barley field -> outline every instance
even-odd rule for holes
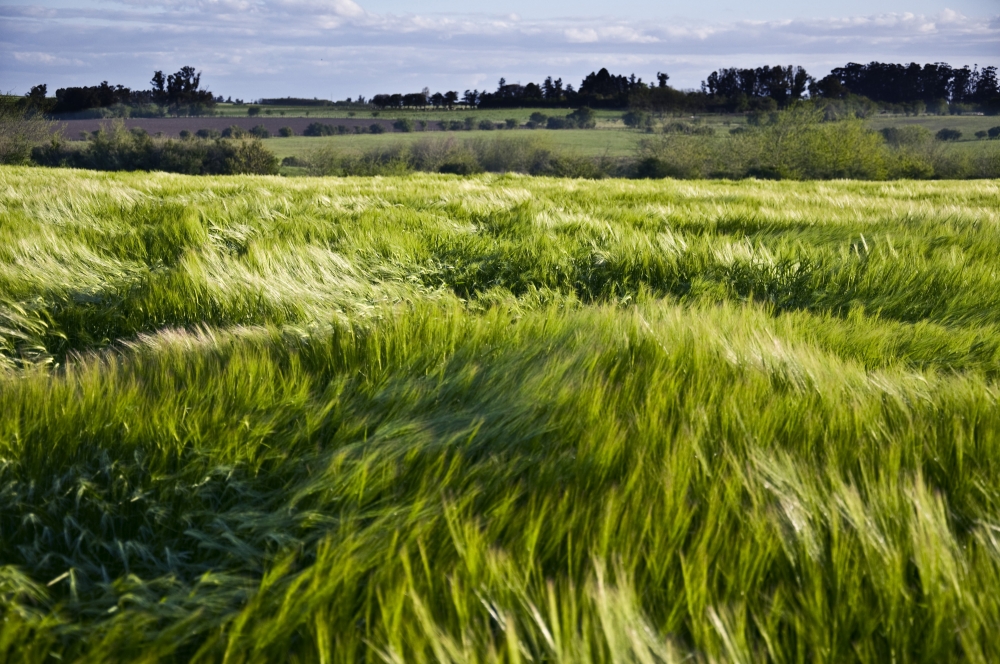
[[[197,177],[2,167],[0,185],[0,658],[8,661],[167,662],[991,662],[1000,656],[1000,182],[587,181],[516,176],[357,178]]]

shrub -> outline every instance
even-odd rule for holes
[[[187,140],[191,138],[192,138],[192,132],[186,129],[179,131],[179,137],[183,140]]]
[[[438,172],[444,174],[451,174],[467,176],[483,172],[482,168],[473,160],[457,160],[455,161],[449,161],[444,163],[438,168]]]
[[[265,139],[270,137],[270,134],[266,127],[262,125],[258,125],[250,129],[249,133],[253,136],[260,139]]]
[[[537,125],[541,125],[546,123],[548,116],[540,112],[535,111],[529,116],[529,120]]]
[[[647,157],[637,162],[635,170],[635,177],[642,179],[662,179],[670,177],[688,177],[688,172],[681,169],[678,165],[656,157]]]
[[[546,124],[546,129],[565,129],[574,127],[572,121],[565,117],[548,117]]]
[[[262,109],[258,106],[249,106],[247,109],[247,115],[250,117],[255,117],[259,115]]]
[[[624,114],[622,117],[623,124],[627,127],[635,129],[650,129],[653,125],[653,119],[649,112],[639,110],[633,110]]]
[[[294,130],[290,127],[286,126],[279,129],[278,133],[280,137],[292,137],[295,135]]]
[[[290,167],[309,167],[309,162],[300,158],[296,156],[289,156],[281,159],[281,166]]]
[[[314,137],[328,135],[326,128],[331,126],[318,122],[314,122],[309,124],[303,132],[304,136]]]
[[[664,125],[662,131],[669,134],[673,133],[689,135],[693,133],[692,130],[693,130],[692,126],[686,123],[678,121],[674,121]]]
[[[55,142],[46,147],[36,148],[32,153],[32,159],[42,166],[64,166],[109,171],[161,170],[195,175],[204,174],[235,174],[239,173],[266,174],[277,173],[278,159],[256,138],[240,140],[217,139],[213,141],[155,141],[144,132],[127,129],[120,120],[109,129],[95,132],[84,148],[80,149]]]
[[[231,126],[223,130],[221,134],[222,138],[232,138],[237,139],[245,137],[248,133],[243,128],[237,125],[231,125]]]
[[[464,120],[464,130],[471,130],[475,127],[476,123],[476,119],[473,117],[466,117]]]
[[[985,139],[988,137],[988,131],[985,130],[981,130],[974,133],[975,137],[980,140]]]
[[[1000,126],[996,126],[991,128],[987,130],[988,137],[991,139],[996,139],[1000,138]]]
[[[596,115],[593,110],[585,106],[576,110],[567,116],[567,120],[572,122],[576,128],[587,129],[596,127]]]
[[[931,131],[925,127],[918,125],[912,125],[901,127],[886,127],[879,131],[887,143],[894,147],[915,146],[919,146],[925,144],[931,140],[932,136]]]
[[[213,139],[220,138],[222,133],[217,130],[211,129],[203,129],[196,130],[195,135],[198,137],[204,139]]]
[[[386,131],[385,127],[379,123],[372,123],[368,128],[371,134],[380,134]]]
[[[451,121],[447,122],[446,127],[449,131],[461,131],[467,129],[465,122],[456,120]],[[445,122],[441,122],[444,129]]]
[[[426,131],[428,124],[429,123],[425,120],[421,119],[417,123],[421,131]]]
[[[514,129],[518,127],[519,123],[517,119],[511,118],[505,119],[505,125],[506,129]]]
[[[947,128],[943,128],[935,134],[935,139],[942,141],[954,141],[961,138],[962,134],[961,130]]]
[[[321,136],[330,136],[336,134],[342,134],[347,133],[347,128],[342,125],[334,126],[329,124],[314,122],[309,124],[302,134],[306,136],[316,137]],[[290,135],[295,135],[289,127]]]
[[[406,118],[396,120],[393,124],[394,129],[398,131],[402,132],[411,133],[414,129],[414,125],[413,120]]]
[[[483,119],[478,124],[478,128],[481,130],[492,130],[496,128],[496,125],[491,120]]]
[[[264,147],[257,138],[248,140],[234,141],[224,146],[225,150],[225,164],[226,172],[232,174],[277,174],[279,162],[276,156]]]

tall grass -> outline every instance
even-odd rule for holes
[[[996,380],[1000,363],[997,183],[594,182],[513,176],[301,179],[106,174],[4,167],[0,172],[0,562],[0,652],[19,661],[326,661],[993,661],[1000,618],[1000,454]]]

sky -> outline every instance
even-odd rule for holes
[[[549,75],[575,85],[588,73],[601,67],[650,80],[665,70],[674,88],[697,88],[710,72],[721,67],[796,64],[818,77],[848,62],[947,62],[953,65],[1000,65],[1000,0],[841,0],[836,3],[806,3],[790,0],[701,0],[685,3],[642,0],[491,0],[489,4],[450,0],[23,0],[0,0],[0,91],[24,94],[32,85],[47,83],[51,95],[57,87],[98,84],[101,80],[147,89],[154,69],[170,73],[188,64],[202,71],[202,86],[222,95],[247,99],[287,96],[343,99],[389,92],[495,89],[500,76],[511,82],[540,82]]]

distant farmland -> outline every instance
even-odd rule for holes
[[[0,182],[0,658],[19,661],[576,662],[980,662],[1000,660],[1000,279],[1000,182],[593,181],[492,175],[347,178],[195,177],[2,167]]]

